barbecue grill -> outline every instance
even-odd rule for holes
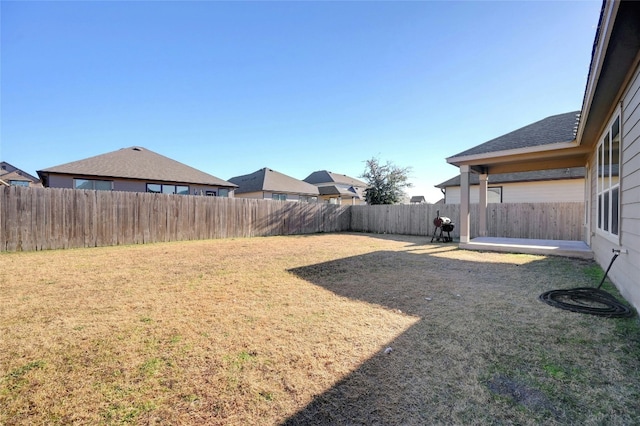
[[[441,217],[438,209],[437,213],[437,217],[433,221],[435,227],[433,233],[431,242],[435,241],[449,242],[454,241],[450,234],[453,230],[455,226],[448,217]]]

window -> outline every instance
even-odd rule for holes
[[[9,183],[12,186],[19,186],[28,187],[29,185],[29,181],[15,180],[10,180]]]
[[[205,195],[208,196],[216,196],[216,191],[207,190],[206,192],[205,190]]]
[[[301,202],[316,203],[318,198],[315,196],[305,196],[301,195],[299,198],[300,203]]]
[[[156,184],[147,184],[146,187],[147,192],[154,193],[172,194],[189,195],[189,187],[187,186],[176,185]]]
[[[285,194],[277,194],[276,193],[272,194],[272,200],[286,201],[287,199],[287,195]]]
[[[487,192],[487,203],[502,203],[502,187],[488,187]]]
[[[224,188],[220,188],[219,190],[218,188],[218,196],[221,197],[229,197],[229,189]]]
[[[96,190],[100,190],[111,191],[113,182],[112,181],[100,180],[78,179],[74,179],[74,189]]]
[[[619,232],[619,222],[620,184],[619,179],[621,132],[620,125],[620,117],[618,113],[605,130],[605,134],[601,139],[598,145],[596,161],[597,173],[597,217],[596,221],[598,230],[606,235],[613,236],[618,236]]]

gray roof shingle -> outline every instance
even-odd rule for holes
[[[308,195],[318,196],[319,192],[317,187],[308,183],[283,174],[265,167],[255,172],[250,174],[233,177],[228,181],[240,186],[235,192],[237,194],[266,191],[271,192]]]
[[[362,181],[343,174],[334,173],[326,170],[316,171],[312,173],[303,180],[304,181],[311,184],[319,184],[333,182],[335,183],[346,184],[350,186],[365,188],[368,187],[366,183]]]
[[[84,159],[40,170],[37,174],[47,173],[133,179],[196,184],[222,186],[232,188],[236,185],[196,169],[142,147],[134,146]]]
[[[356,191],[353,187],[347,187],[343,185],[325,185],[318,187],[320,195],[337,195],[349,197],[360,198],[364,198],[361,194]]]
[[[575,140],[575,133],[580,114],[580,110],[567,113],[551,116],[501,136],[493,139],[450,157],[451,158],[482,154],[506,150],[525,148],[563,142],[569,142]]]

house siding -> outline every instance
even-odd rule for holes
[[[274,193],[275,194],[286,194],[287,198],[286,202],[287,201],[296,201],[296,202],[300,200],[300,194],[294,194],[283,192],[272,192],[262,191],[260,192],[251,192],[238,194],[234,194],[236,198],[261,199],[271,200]]]
[[[611,269],[608,275],[611,280],[618,288],[623,296],[638,309],[640,309],[640,283],[637,278],[640,274],[640,263],[636,260],[640,258],[640,69],[636,68],[632,78],[623,93],[621,114],[622,130],[621,169],[620,245],[600,235],[596,230],[596,201],[595,151],[591,158],[589,166],[592,170],[590,182],[591,206],[591,225],[592,247],[596,259],[605,269],[612,257],[612,250],[621,248],[628,251],[620,255]]]
[[[55,188],[66,188],[73,189],[73,177],[69,176],[59,175],[50,175],[48,179],[48,184],[47,182],[48,187]]]
[[[265,193],[261,192],[248,192],[246,193],[236,193],[235,197],[237,198],[254,199],[265,199],[266,197]],[[271,196],[269,193],[269,198],[271,198]]]
[[[584,179],[572,179],[541,182],[492,183],[490,174],[489,177],[489,187],[502,187],[502,203],[524,203],[553,202],[584,202]],[[460,204],[460,187],[446,187],[445,204]],[[479,203],[479,185],[471,185],[470,190],[470,203]]]
[[[74,178],[91,179],[104,180],[113,181],[113,191],[136,192],[146,192],[146,184],[150,183],[167,184],[184,185],[189,187],[190,194],[195,195],[203,194],[207,191],[215,191],[217,194],[220,187],[176,182],[163,182],[151,180],[147,181],[141,181],[129,179],[124,179],[89,176],[82,176],[60,175],[53,174],[49,176],[49,181],[48,186],[52,188],[65,188],[74,189]],[[231,198],[233,195],[233,188],[229,188]]]

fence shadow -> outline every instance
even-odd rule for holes
[[[558,261],[544,258],[521,264],[494,263],[470,261],[454,261],[444,256],[439,245],[432,245],[433,253],[383,251],[292,269],[290,273],[341,296],[384,307],[401,314],[420,318],[415,324],[391,341],[381,342],[379,351],[297,413],[284,421],[284,425],[368,424],[450,424],[491,417],[492,413],[486,403],[491,400],[485,377],[478,376],[478,371],[490,372],[490,368],[503,354],[527,345],[527,336],[517,334],[512,322],[530,324],[533,330],[538,330],[539,313],[550,308],[537,300],[539,294],[560,284],[591,285],[585,282],[561,283],[558,277],[543,277],[551,261]],[[557,412],[553,401],[542,401],[538,406],[526,408],[552,413]],[[566,260],[578,268],[589,261]],[[473,417],[466,417],[469,403],[474,407]],[[564,315],[557,314],[557,326],[562,327]]]

